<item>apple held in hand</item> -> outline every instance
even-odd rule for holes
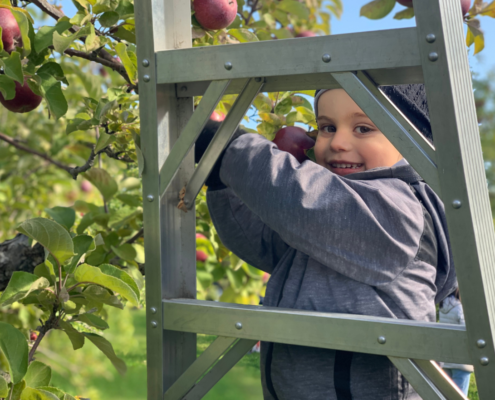
[[[311,149],[315,145],[315,141],[307,135],[306,131],[299,127],[289,126],[279,130],[276,135],[273,141],[279,149],[290,153],[301,163],[309,158],[305,155],[305,150]]]
[[[22,47],[22,41],[21,32],[14,16],[10,10],[6,8],[0,8],[0,25],[2,28],[2,39],[4,50],[10,54],[17,47]]]
[[[38,107],[42,100],[42,97],[36,94],[30,89],[26,80],[22,86],[16,81],[15,84],[15,95],[13,99],[9,100],[5,100],[2,94],[0,92],[0,103],[6,108],[10,111],[17,113],[24,113],[29,112],[33,110]]]
[[[219,30],[228,27],[235,19],[237,12],[237,0],[194,0],[193,5],[196,19],[203,28],[210,30]]]

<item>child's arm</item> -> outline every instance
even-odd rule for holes
[[[261,221],[259,217],[252,213],[230,189],[222,189],[224,190],[207,191],[207,197],[208,207],[216,229],[225,246],[235,253],[239,257],[253,266],[266,272],[271,273],[280,259],[289,247],[286,243],[284,243],[278,234],[272,230]]]
[[[343,178],[314,163],[308,162],[300,164],[287,153],[279,151],[274,144],[259,135],[246,134],[233,142],[226,151],[220,171],[220,178],[247,206],[254,213],[289,245],[342,274],[361,282],[375,286],[390,283],[415,259],[423,228],[423,212],[420,204],[405,183],[397,181],[379,188],[365,181],[354,181]]]

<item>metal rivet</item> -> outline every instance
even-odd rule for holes
[[[152,314],[155,314],[157,311],[158,310],[154,307],[151,307],[150,310]]]
[[[377,343],[384,344],[386,343],[386,338],[384,336],[379,336],[381,337],[378,337],[377,341],[379,342]]]
[[[150,76],[148,75],[144,75],[143,78],[144,82],[149,82],[150,80]]]
[[[227,70],[231,70],[233,66],[231,62],[227,62],[224,64],[224,68]]]
[[[153,202],[154,200],[154,196],[150,194],[150,195],[147,196],[147,200],[150,202]]]
[[[488,365],[489,363],[489,359],[486,357],[481,357],[480,360],[480,364],[484,366]]]
[[[485,340],[481,339],[479,339],[476,343],[477,347],[479,348],[483,348],[487,345],[486,344]]]
[[[262,81],[262,78],[258,77],[256,79],[255,77],[255,82],[259,82],[258,83]]]
[[[187,91],[188,87],[187,89],[187,86],[182,86],[181,89],[181,91]]]
[[[452,202],[452,206],[454,209],[458,209],[461,208],[462,204],[463,203],[459,200],[455,200]]]
[[[328,54],[324,54],[322,57],[322,61],[326,63],[329,63],[331,60],[331,56]]]
[[[426,41],[429,43],[434,43],[436,41],[436,37],[435,34],[431,33],[426,35]]]
[[[149,67],[150,63],[149,60],[145,59],[142,61],[142,65],[145,67]]]
[[[428,57],[430,61],[434,62],[438,60],[439,56],[437,52],[433,52],[429,53]]]
[[[152,328],[156,328],[158,325],[156,321],[151,321],[151,326]]]
[[[236,324],[235,322],[235,328],[239,330],[242,329],[242,324],[241,322],[237,322]]]

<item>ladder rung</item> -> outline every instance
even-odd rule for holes
[[[407,28],[350,34],[298,39],[265,41],[221,46],[214,46],[162,51],[156,53],[157,84],[204,81],[247,78],[255,76],[271,77],[289,75],[303,75],[321,73],[366,70],[382,70],[386,73],[395,68],[420,67],[421,63],[416,28]],[[323,61],[324,55],[329,55],[331,60],[327,62]],[[226,63],[231,63],[231,69],[225,69]]]
[[[392,356],[397,357],[440,361],[454,363],[468,364],[472,363],[468,350],[466,330],[463,326],[345,314],[317,312],[206,301],[182,299],[163,300],[163,329],[185,332],[192,332],[315,347]],[[238,329],[237,323],[241,323],[242,328]]]

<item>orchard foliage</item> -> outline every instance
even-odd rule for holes
[[[464,13],[463,17],[467,27],[466,43],[468,47],[474,46],[474,50],[473,54],[477,54],[484,49],[484,36],[479,17],[484,15],[495,19],[495,1],[490,2],[486,2],[482,0],[475,0],[471,7],[472,0],[459,0]],[[412,6],[412,0],[374,0],[369,3],[365,4],[361,9],[360,15],[364,16],[370,19],[379,19],[383,18],[392,12],[397,2],[405,6],[405,8],[394,15],[394,19],[412,19],[415,15]]]

